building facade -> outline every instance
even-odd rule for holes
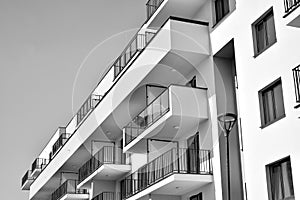
[[[98,200],[140,199],[165,200],[215,200],[267,199],[271,200],[288,199],[296,199],[300,186],[300,164],[299,131],[300,83],[300,61],[297,51],[300,41],[300,2],[296,0],[239,1],[235,0],[149,0],[146,5],[147,11],[147,19],[132,39],[102,77],[95,88],[76,114],[65,127],[59,127],[41,153],[22,178],[21,188],[29,191],[29,200],[89,199]],[[220,118],[227,113],[233,113],[236,118],[227,138]]]

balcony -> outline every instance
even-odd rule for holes
[[[283,17],[287,19],[287,25],[297,27],[299,28],[300,26],[300,9],[296,9],[300,6],[300,0],[284,0],[284,7],[285,13]]]
[[[144,49],[146,45],[150,42],[150,40],[154,37],[155,33],[146,31],[144,32],[146,33],[142,34],[138,32],[129,43],[121,54],[116,60],[113,65],[114,71],[114,79],[116,79],[119,75],[132,59],[133,58],[134,58],[137,53]]]
[[[147,22],[156,11],[163,2],[165,0],[150,0],[146,3],[147,15],[147,20],[146,20]]]
[[[133,119],[128,125],[123,128],[123,132],[125,140],[125,144],[124,151],[137,152],[141,152],[144,148],[146,144],[144,138],[149,138],[153,137],[160,138],[160,137],[167,138],[177,139],[185,136],[185,134],[192,129],[197,127],[200,122],[208,119],[208,115],[207,88],[194,88],[185,86],[171,85],[157,97]],[[178,134],[173,134],[174,130],[175,128]]]
[[[49,156],[50,161],[52,158],[53,160],[53,158],[56,154],[63,146],[67,141],[70,136],[70,134],[66,133],[62,133],[52,147],[52,151]]]
[[[293,71],[294,85],[295,89],[296,103],[299,104],[299,105],[295,107],[298,108],[300,105],[300,69],[300,65],[296,67],[291,71]]]
[[[30,174],[34,177],[38,176],[41,171],[46,167],[49,161],[49,160],[42,158],[37,158],[32,164],[32,169],[31,167],[32,174]]]
[[[290,13],[297,8],[300,4],[300,0],[284,0],[284,3],[285,13],[288,14]]]
[[[22,178],[21,185],[21,189],[24,190],[29,190],[30,188],[30,186],[34,180],[34,179],[31,174],[31,170],[28,170]]]
[[[99,95],[91,94],[80,108],[76,115],[77,115],[77,126],[79,126],[79,125],[82,121],[87,115],[90,112],[95,108],[100,101],[102,97],[103,96]]]
[[[84,187],[92,180],[116,180],[127,173],[131,170],[130,162],[130,158],[128,154],[123,153],[121,148],[117,148],[113,146],[104,146],[89,160],[79,169],[79,183],[78,187]]]
[[[93,198],[91,199],[94,200],[115,200],[114,195],[115,197],[114,192],[103,192]]]
[[[138,199],[148,194],[181,195],[189,192],[212,182],[212,175],[211,152],[207,150],[183,149],[173,148],[150,162],[139,169],[138,170],[121,181],[121,195],[122,199]],[[180,188],[177,186],[180,185]]]
[[[82,199],[89,199],[89,195],[86,189],[77,189],[78,180],[66,180],[58,189],[53,192],[51,196],[51,200],[57,200],[61,199],[65,200]]]
[[[210,7],[210,1],[206,0],[190,0],[186,1],[178,0],[149,0],[146,4],[146,23],[145,21],[146,27],[160,27],[164,22],[167,19],[171,16],[176,16],[189,19],[193,19],[195,15],[200,11],[205,4]],[[207,19],[209,17],[208,14],[205,18]],[[185,12],[188,10],[190,12]]]

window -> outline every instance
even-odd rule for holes
[[[290,157],[288,157],[271,164],[266,166],[267,174],[267,180],[268,188],[269,200],[293,200],[295,199],[294,195],[294,191],[292,177],[292,173],[291,166]]]
[[[262,128],[273,123],[278,120],[284,117],[285,117],[285,112],[283,98],[282,88],[281,77],[258,92],[259,96],[259,97],[261,116],[261,120]]]
[[[259,19],[255,21],[252,25],[253,38],[254,46],[255,56],[259,55],[261,53],[269,47],[276,42],[276,36],[274,18],[273,14],[273,10],[271,7],[267,12],[262,15]]]
[[[201,192],[196,195],[191,196],[189,199],[190,200],[202,200],[203,198],[202,197],[202,193]]]
[[[228,0],[215,0],[214,6],[215,10],[215,24],[217,24],[222,18],[223,20],[223,17],[229,13],[229,5]]]

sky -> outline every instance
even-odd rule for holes
[[[0,169],[0,183],[1,199],[20,200],[27,200],[29,192],[20,190],[21,179],[25,173],[59,126],[65,126],[98,82],[104,69],[120,54],[132,35],[143,23],[146,17],[145,0],[19,0],[0,0],[0,90],[1,94],[0,107],[1,112],[0,117],[0,156],[1,160]],[[97,50],[90,53],[98,44]],[[82,63],[89,54],[87,62]]]

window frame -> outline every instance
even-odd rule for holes
[[[262,89],[258,91],[259,100],[260,112],[261,124],[260,128],[264,128],[278,121],[286,116],[285,111],[284,100],[283,96],[282,81],[280,76],[279,78],[275,80],[271,83],[266,86]],[[265,93],[269,91],[273,91],[272,101],[273,105],[272,104],[273,109],[274,119],[272,120],[266,121],[266,112],[268,111],[266,107],[264,96]],[[277,116],[276,115],[276,103],[274,97],[274,88],[279,85],[280,85],[281,88],[282,102],[283,113],[281,115]]]
[[[274,14],[273,7],[270,7],[264,14],[259,17],[256,21],[252,23],[251,27],[252,27],[253,44],[254,50],[254,58],[261,54],[276,43],[277,42],[276,29]],[[258,25],[262,23],[264,28],[265,40],[266,40],[268,39],[267,34],[267,28],[266,24],[267,22],[266,20],[270,17],[274,18],[272,19],[274,23],[274,41],[273,41],[270,43],[266,44],[264,48],[260,50],[258,48],[258,33],[257,29]]]
[[[286,156],[288,157],[285,157],[269,164],[267,165],[266,166],[266,177],[267,181],[268,199],[270,200],[274,200],[272,194],[272,174],[271,170],[275,167],[281,166],[283,163],[288,162],[291,167],[291,161],[290,156]],[[293,196],[288,197],[284,197],[284,199],[282,200],[294,200],[295,198],[295,193],[293,177],[292,166],[290,170],[291,174],[291,180],[293,187]],[[283,186],[281,186],[280,190],[284,190]],[[279,172],[282,173],[282,170]]]

